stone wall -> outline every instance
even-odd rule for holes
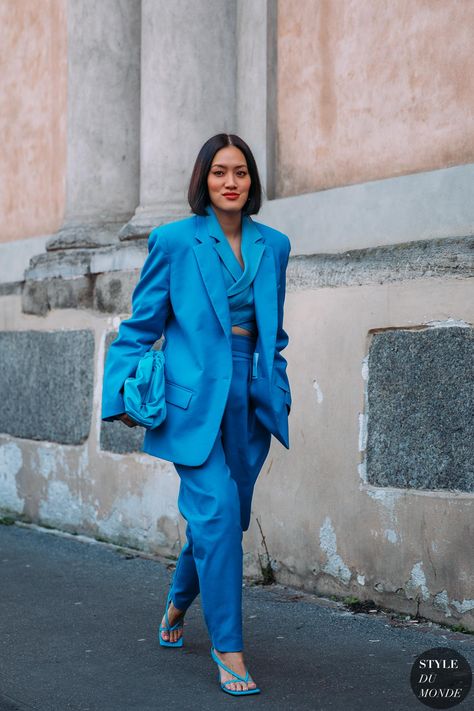
[[[455,156],[458,165],[276,199],[278,119],[278,49],[282,2],[137,0],[67,1],[67,158],[64,169],[64,220],[52,234],[22,239],[0,247],[0,393],[0,508],[5,514],[165,555],[177,555],[185,539],[185,523],[177,509],[179,478],[172,464],[142,453],[143,429],[100,421],[104,357],[122,319],[129,314],[131,296],[147,251],[147,235],[152,227],[190,213],[186,201],[187,177],[199,146],[212,134],[222,130],[240,133],[254,148],[267,198],[257,219],[288,233],[293,248],[288,268],[285,325],[291,340],[285,352],[293,395],[289,452],[274,439],[256,487],[250,529],[244,538],[246,574],[260,577],[261,526],[277,580],[323,594],[354,595],[395,609],[474,629],[472,530],[473,481],[472,384],[474,219],[473,174],[469,150]],[[399,169],[386,155],[380,169]],[[469,116],[456,128],[470,134]],[[306,74],[301,60],[295,75],[300,81]],[[302,189],[296,178],[289,192]]]

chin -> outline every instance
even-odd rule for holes
[[[244,202],[240,203],[236,203],[230,202],[225,201],[224,203],[213,203],[220,209],[224,211],[233,212],[240,212],[243,208],[247,199],[247,197]]]

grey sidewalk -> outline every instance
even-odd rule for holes
[[[192,711],[229,709],[235,703],[274,711],[313,710],[373,711],[427,709],[413,695],[408,678],[415,656],[432,647],[447,646],[460,650],[474,668],[474,636],[454,633],[436,627],[395,626],[388,614],[353,614],[335,603],[280,586],[244,586],[244,634],[248,667],[263,693],[236,701],[218,688],[216,667],[210,656],[210,645],[198,598],[186,616],[183,649],[160,648],[157,638],[157,628],[163,612],[171,571],[161,562],[141,556],[129,557],[115,549],[49,533],[28,526],[0,526],[1,595],[0,602],[0,711],[158,711],[175,708]],[[474,707],[474,689],[457,709]]]

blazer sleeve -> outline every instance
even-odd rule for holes
[[[165,237],[159,227],[150,233],[148,240],[148,254],[141,271],[139,279],[132,294],[132,316],[122,321],[116,338],[109,347],[104,368],[102,395],[102,409],[101,420],[112,421],[125,412],[122,392],[126,378],[133,375],[140,359],[163,334],[164,327],[171,309],[170,302],[170,268],[169,255]]]
[[[286,372],[287,362],[281,352],[288,345],[289,337],[283,327],[284,313],[284,305],[286,293],[286,272],[291,250],[291,245],[288,239],[287,248],[281,263],[278,294],[278,325],[275,350],[275,366],[278,370],[283,380],[288,383]],[[288,384],[288,392],[287,403],[291,410],[291,392]]]

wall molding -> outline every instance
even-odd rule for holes
[[[368,248],[436,238],[460,237],[474,234],[474,163],[454,167],[390,178],[267,201],[255,218],[287,234],[292,244],[292,254],[338,253],[352,249]]]

